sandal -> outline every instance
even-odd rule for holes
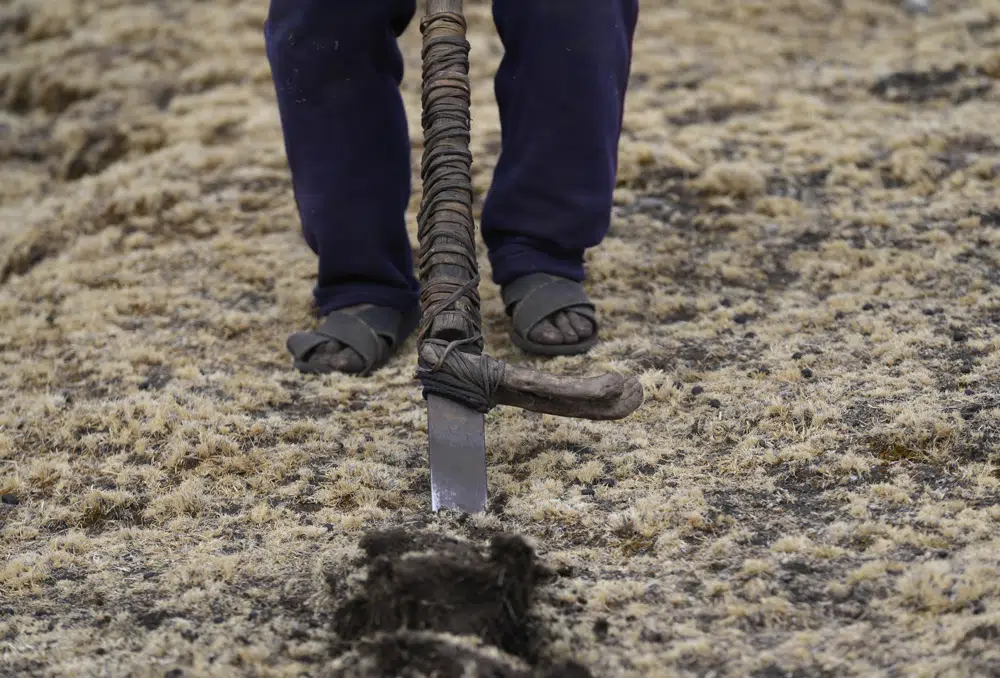
[[[590,350],[598,341],[598,325],[595,307],[580,283],[544,273],[535,273],[521,277],[503,288],[502,296],[506,311],[512,322],[511,338],[516,345],[527,352],[547,356],[558,356],[582,354]],[[536,325],[559,311],[572,311],[590,320],[594,326],[594,334],[586,340],[571,344],[540,344],[529,339],[528,334]]]
[[[340,311],[331,312],[316,331],[298,332],[289,336],[286,346],[293,357],[295,368],[307,374],[325,374],[336,371],[332,368],[314,364],[308,360],[318,347],[335,340],[359,353],[365,364],[364,370],[351,376],[366,376],[385,365],[397,349],[418,327],[421,314],[419,308],[406,314],[384,307],[370,307],[353,314]]]

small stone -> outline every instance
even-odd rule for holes
[[[693,386],[691,393],[696,396],[701,394],[704,392],[704,388],[700,386],[695,386],[694,388]]]
[[[716,399],[712,399],[708,402],[709,406],[715,409],[718,409],[722,407],[722,404],[720,400]]]
[[[20,499],[16,496],[12,494],[5,494],[0,497],[0,501],[4,504],[9,505],[16,505],[20,504]]]
[[[581,491],[581,495],[586,496],[594,496],[595,494],[595,490],[591,487],[584,487]]]
[[[793,361],[794,360],[800,360],[803,356],[804,355],[800,352],[795,352],[792,356]]]
[[[744,336],[745,339],[751,340],[756,338],[757,334],[753,332],[747,332]]]
[[[225,621],[224,617],[220,616],[216,616],[213,620],[215,624],[220,624],[224,622]]]
[[[772,373],[768,367],[765,367],[761,366],[763,367],[758,368],[758,372],[763,375],[768,376]]]
[[[731,300],[729,298],[725,298],[720,302],[722,307],[726,308],[730,308],[732,304]]]
[[[605,618],[600,618],[594,622],[594,632],[598,637],[602,637],[606,636],[610,628],[610,624]]]
[[[874,305],[871,303],[867,303],[862,307],[864,311],[869,311],[874,310]]]
[[[842,311],[837,311],[833,317],[837,320],[841,320],[845,317],[845,313]]]
[[[813,376],[813,372],[811,369],[807,368],[803,368],[801,371],[802,376],[808,379],[812,378]]]
[[[927,308],[922,311],[923,315],[930,317],[930,316],[934,316],[936,313],[935,309]]]
[[[750,319],[748,315],[744,314],[737,314],[733,319],[735,323],[742,325],[747,323]]]
[[[967,341],[969,337],[967,333],[963,330],[959,329],[954,329],[952,335],[952,337],[955,342],[963,342]]]

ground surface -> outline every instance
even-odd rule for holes
[[[496,411],[488,419],[492,512],[465,520],[430,516],[423,404],[413,380],[414,346],[371,381],[293,373],[284,337],[309,323],[314,259],[298,235],[261,33],[266,2],[13,0],[0,10],[0,674],[88,676],[365,675],[456,675],[470,661],[476,675],[765,675],[1000,675],[1000,207],[1000,136],[1000,1],[937,1],[930,17],[912,18],[893,0],[651,0],[643,2],[613,233],[590,260],[590,286],[602,312],[605,341],[590,358],[555,360],[547,369],[578,374],[611,368],[642,375],[648,402],[625,423],[599,424]],[[489,81],[500,54],[485,1],[470,7],[474,50],[476,186],[485,191],[500,135]],[[507,339],[496,288],[483,284],[489,350],[502,358],[527,363]],[[415,149],[419,150],[419,38],[414,24],[404,40],[409,70],[405,85]]]

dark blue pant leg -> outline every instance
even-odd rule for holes
[[[545,272],[582,281],[584,251],[601,243],[608,230],[617,171],[618,149],[626,91],[631,65],[632,45],[638,14],[638,0],[494,0],[492,13],[506,51],[494,81],[502,125],[502,150],[481,220],[482,235],[489,248],[494,281],[501,285],[530,272]]]
[[[405,213],[411,190],[410,144],[404,108],[398,88],[403,75],[403,62],[396,41],[414,15],[416,0],[271,0],[265,35],[295,197],[305,238],[320,259],[315,298],[320,314],[360,303],[374,303],[406,311],[419,303],[412,254],[406,232]]]

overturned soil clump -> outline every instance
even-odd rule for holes
[[[401,678],[421,678],[425,676],[461,676],[465,678],[591,678],[591,673],[580,665],[572,662],[564,663],[545,669],[534,669],[491,648],[463,643],[453,638],[425,632],[404,632],[381,634],[374,638],[360,643],[356,650],[345,655],[330,665],[320,675],[324,678],[372,678],[386,676],[397,676]]]
[[[544,634],[530,615],[537,585],[548,578],[549,573],[539,564],[533,548],[520,535],[494,535],[485,554],[473,544],[432,534],[414,533],[398,529],[365,535],[360,544],[367,575],[360,592],[350,597],[336,610],[335,630],[343,641],[363,641],[353,656],[363,666],[378,666],[379,673],[369,675],[399,675],[403,667],[438,675],[456,675],[446,668],[477,664],[477,675],[514,676],[527,675],[523,663],[537,665]],[[502,654],[481,656],[481,651],[468,644],[454,645],[453,638],[462,638],[520,659],[510,663]],[[590,675],[584,668],[574,666],[559,668],[560,675]],[[340,582],[333,573],[327,575],[327,583],[336,591]],[[439,640],[437,633],[452,640]]]

